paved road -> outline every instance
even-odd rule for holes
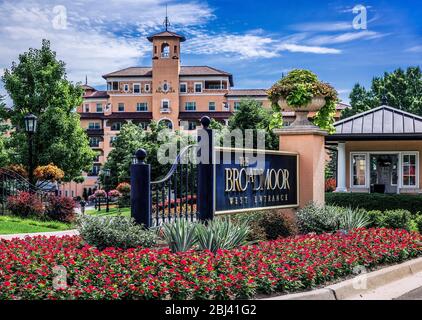
[[[412,291],[396,299],[397,300],[422,300],[422,287],[419,287],[419,288]]]

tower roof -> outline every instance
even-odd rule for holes
[[[174,32],[172,32],[167,30],[162,32],[154,34],[146,38],[151,42],[152,42],[154,38],[171,38],[175,37],[180,39],[181,42],[187,41],[185,37]]]

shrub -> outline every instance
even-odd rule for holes
[[[247,237],[251,230],[250,229],[247,221],[235,224],[228,218],[218,218],[209,222],[208,225],[202,224],[197,224],[196,229],[196,236],[199,249],[204,250],[208,250],[214,253],[216,253],[218,249],[230,250],[241,246],[247,244]]]
[[[355,229],[363,228],[369,225],[371,222],[370,218],[367,212],[363,210],[354,210],[350,208],[348,208],[343,211],[339,217],[339,223],[340,229],[348,231]]]
[[[350,207],[354,209],[377,210],[383,211],[388,210],[404,209],[409,211],[414,215],[415,215],[422,210],[422,195],[398,195],[376,194],[348,193],[326,193],[326,204],[331,205],[345,207]]]
[[[121,193],[121,194],[126,195],[130,194],[131,191],[131,187],[129,183],[123,182],[118,185],[116,189]]]
[[[32,193],[21,191],[17,195],[13,196],[9,196],[7,200],[7,206],[10,211],[14,215],[22,217],[35,217],[42,218],[45,210],[45,209],[43,204],[36,193]]]
[[[49,219],[62,222],[69,223],[74,221],[76,216],[75,207],[76,209],[76,203],[73,199],[69,197],[55,196],[50,196],[47,203],[46,210],[46,214]]]
[[[263,213],[261,222],[260,223],[265,231],[267,240],[275,240],[280,238],[284,238],[295,235],[298,233],[296,218],[294,214],[290,212],[282,210],[274,210]]]
[[[112,217],[98,217],[86,215],[82,215],[77,218],[78,224],[78,228],[80,235],[84,241],[90,245],[94,246],[101,250],[110,247],[121,248],[123,249],[141,247],[152,247],[156,242],[156,236],[154,232],[146,230],[141,226],[136,224],[134,219],[120,216]]]
[[[345,209],[337,207],[331,206],[318,206],[314,204],[311,204],[306,207],[298,211],[297,218],[299,230],[302,234],[313,233],[321,234],[327,232],[333,232],[339,229],[339,216]]]
[[[235,214],[232,218],[234,223],[241,224],[247,222],[251,231],[248,235],[247,240],[250,241],[263,241],[267,240],[267,236],[265,228],[262,223],[263,216],[263,212],[250,212],[246,213]]]
[[[414,220],[418,229],[418,232],[422,234],[422,214],[420,215],[418,215],[415,220]]]
[[[399,229],[410,230],[411,214],[409,211],[405,210],[388,210],[390,211],[386,211],[380,215],[378,219],[377,224],[378,227],[394,229]]]
[[[379,210],[370,210],[372,211],[367,211],[368,216],[370,221],[368,227],[374,228],[378,226],[379,224],[380,217],[382,216],[383,212]]]
[[[196,224],[186,219],[180,218],[172,222],[164,224],[161,229],[163,238],[167,243],[169,247],[173,253],[180,252],[184,252],[190,250],[196,242]]]

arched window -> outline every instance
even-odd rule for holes
[[[173,130],[173,124],[171,120],[167,119],[161,119],[159,122],[159,124],[161,124],[165,125],[168,129]]]
[[[169,58],[170,54],[170,47],[167,43],[163,43],[161,49],[161,54],[162,58]]]

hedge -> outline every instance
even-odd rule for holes
[[[398,195],[376,194],[352,193],[326,193],[326,204],[344,207],[350,207],[354,209],[358,208],[368,210],[368,211],[375,210],[383,211],[390,210],[402,209],[410,211],[414,215],[415,215],[422,211],[422,195]]]

